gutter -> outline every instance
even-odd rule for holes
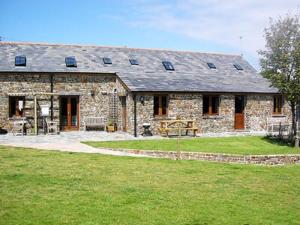
[[[53,110],[53,95],[51,95],[51,101],[50,105],[51,113],[50,111],[51,121],[53,121],[53,113],[54,115]],[[53,81],[53,75],[51,72],[50,77],[50,92],[53,93],[54,86]]]
[[[136,97],[136,93],[133,93],[134,108],[134,137],[137,137],[137,112]]]

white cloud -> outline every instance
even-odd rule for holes
[[[158,1],[144,0],[135,2],[130,4],[131,12],[135,19],[129,23],[133,26],[148,27],[155,29],[172,32],[201,41],[202,40],[207,41],[239,50],[240,48],[240,42],[239,37],[243,36],[243,49],[246,54],[257,57],[256,52],[264,47],[263,29],[268,25],[270,17],[277,18],[288,13],[299,13],[300,1],[292,0],[228,0],[204,0],[164,1],[162,2]]]

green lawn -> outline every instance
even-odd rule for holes
[[[94,154],[71,153],[0,147],[0,224],[6,225],[61,224],[92,225],[96,224],[127,225],[167,225],[232,224],[300,224],[300,166],[268,167],[249,165],[238,165],[192,161],[175,161],[163,159],[117,157]]]
[[[181,139],[179,141],[179,146],[176,139],[147,140],[119,141],[95,142],[83,142],[86,144],[96,147],[119,148],[131,149],[148,150],[176,151],[180,148],[180,151],[187,151],[208,152],[217,153],[240,154],[246,155],[253,154],[251,155],[258,154],[258,155],[265,154],[288,154],[295,153],[300,154],[300,148],[295,148],[288,145],[266,137],[248,136],[243,137],[233,137],[211,138],[203,138]]]

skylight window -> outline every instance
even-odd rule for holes
[[[139,63],[137,59],[129,59],[129,60],[132,66],[133,65],[139,65]]]
[[[74,56],[70,56],[72,57],[65,57],[66,68],[67,67],[77,67],[77,65],[76,60]]]
[[[167,61],[163,61],[162,63],[166,70],[173,71],[175,70],[174,67],[171,62]]]
[[[103,60],[104,64],[112,64],[112,60],[110,58],[106,57],[104,57]]]
[[[207,63],[207,66],[211,69],[216,69],[216,67],[214,63]]]
[[[26,66],[26,56],[16,56],[15,59],[15,66]]]
[[[233,66],[238,70],[243,70],[243,68],[238,64],[234,64]]]

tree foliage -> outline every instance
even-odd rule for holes
[[[261,57],[260,62],[262,75],[266,78],[270,80],[271,84],[279,90],[291,106],[293,123],[293,128],[294,136],[296,133],[296,107],[300,102],[300,24],[299,16],[288,15],[284,17],[280,17],[277,21],[270,19],[269,27],[265,28],[265,33],[266,45],[264,50],[260,50],[259,53]]]

